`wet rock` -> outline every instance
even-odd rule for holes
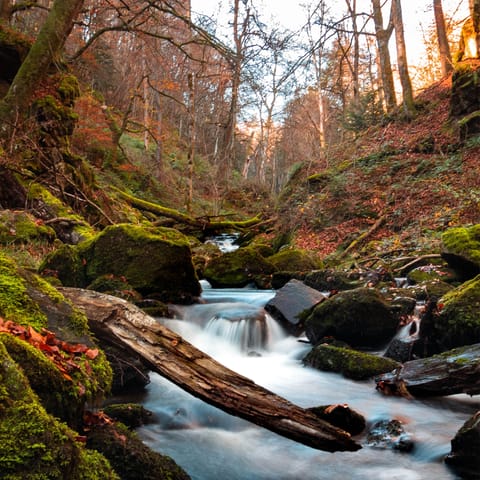
[[[451,441],[451,451],[445,459],[446,463],[452,466],[457,472],[461,474],[462,478],[479,478],[480,466],[480,411],[478,411],[466,422]]]
[[[414,447],[414,442],[410,434],[406,432],[402,423],[398,420],[395,419],[391,420],[382,420],[375,423],[371,428],[366,439],[368,446],[381,449],[391,449],[403,452],[411,452]]]
[[[373,377],[382,373],[389,372],[398,368],[400,364],[390,359],[342,347],[338,347],[331,345],[321,344],[312,349],[303,360],[304,364],[311,366],[320,370],[341,373],[346,377],[356,380],[361,380]]]
[[[144,408],[142,405],[130,403],[124,404],[113,404],[105,406],[103,410],[109,417],[124,424],[125,425],[130,428],[136,428],[149,423],[152,421],[152,412]]]
[[[87,448],[97,450],[109,460],[110,464],[122,480],[136,480],[140,477],[144,480],[156,480],[166,478],[173,480],[186,480],[190,479],[189,475],[169,457],[153,451],[140,440],[135,433],[128,430],[126,426],[119,423],[107,423],[103,425],[92,425],[87,436]]]
[[[292,335],[298,335],[304,331],[304,320],[302,313],[309,310],[319,303],[325,300],[327,297],[317,290],[306,286],[303,282],[293,279],[278,291],[275,296],[266,304],[265,309],[287,329]]]
[[[346,342],[353,347],[375,348],[386,345],[393,337],[397,329],[398,321],[389,304],[378,290],[367,288],[360,288],[335,294],[316,306],[305,321],[306,335],[312,344],[316,344],[322,337],[331,336]]]
[[[352,435],[358,435],[365,429],[366,425],[365,417],[359,413],[352,409],[347,405],[339,404],[334,405],[329,405],[310,408],[308,409],[320,418],[332,424],[333,425],[346,431]]]

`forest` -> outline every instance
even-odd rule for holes
[[[368,449],[371,437],[330,416],[340,399],[320,414],[317,408],[305,408],[231,370],[155,320],[172,319],[204,301],[205,288],[271,290],[275,296],[251,318],[265,342],[270,314],[284,332],[311,349],[299,363],[356,381],[372,380],[376,393],[406,401],[425,396],[476,395],[480,390],[478,352],[480,341],[480,185],[478,161],[480,153],[480,0],[435,0],[414,8],[402,0],[312,0],[292,8],[292,25],[285,25],[269,14],[269,0],[227,0],[212,11],[203,2],[184,0],[0,0],[0,446],[0,478],[67,479],[206,478],[147,446],[134,432],[149,416],[141,404],[108,409],[114,396],[148,391],[153,371],[207,403],[311,449],[347,452]],[[469,478],[480,466],[480,422],[476,403],[460,425],[442,461],[440,478]],[[224,253],[214,244],[223,234],[236,239],[235,251]],[[412,44],[412,25],[421,11],[422,22]],[[411,329],[407,342],[396,337],[407,325]]]

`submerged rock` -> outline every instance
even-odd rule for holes
[[[314,344],[318,343],[323,337],[332,336],[347,343],[353,347],[359,347],[374,348],[385,345],[393,336],[396,332],[398,321],[389,304],[377,290],[368,288],[358,288],[353,290],[338,293],[316,306],[306,320],[305,324],[307,338]]]
[[[371,447],[383,449],[391,449],[403,452],[411,452],[414,447],[414,442],[410,435],[405,430],[402,423],[398,420],[394,419],[392,420],[382,420],[375,423],[371,428],[367,436],[367,445]]]

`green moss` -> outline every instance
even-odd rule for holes
[[[38,330],[47,326],[47,317],[40,309],[36,302],[33,301],[28,294],[26,282],[18,273],[14,263],[2,253],[0,251],[0,315],[7,319],[23,325],[29,325]]]
[[[443,247],[446,253],[458,255],[463,257],[474,264],[480,267],[480,224],[469,227],[460,227],[447,230],[442,236]]]
[[[80,86],[78,80],[74,75],[69,74],[63,76],[60,81],[58,88],[58,92],[63,103],[68,106],[73,106],[74,102],[80,95]]]
[[[477,277],[446,293],[438,302],[440,310],[440,314],[436,316],[434,325],[435,333],[434,338],[436,338],[441,350],[447,350],[453,348],[480,342],[480,274]]]
[[[316,270],[323,267],[321,260],[316,257],[314,253],[299,249],[285,249],[267,258],[267,260],[279,271],[283,271],[298,272]]]
[[[32,390],[26,378],[8,353],[4,345],[0,342],[0,468],[3,478],[13,480],[79,480],[100,478],[113,480],[118,478],[105,460],[96,453],[86,451],[83,446],[76,441],[77,434],[47,413]],[[102,472],[99,478],[96,472]]]
[[[55,232],[51,227],[36,223],[35,218],[27,213],[22,211],[4,210],[0,212],[0,244],[23,243],[38,239],[44,239],[52,242],[55,237]]]
[[[392,371],[399,367],[400,364],[388,358],[378,356],[345,348],[323,344],[315,347],[304,359],[304,363],[320,370],[329,371],[343,374],[345,377],[360,380],[370,378],[380,374]]]
[[[93,238],[97,232],[79,215],[74,213],[72,209],[63,203],[40,184],[36,183],[31,183],[26,186],[28,200],[32,202],[37,201],[41,201],[49,216],[53,218],[65,218],[71,220],[75,225],[72,230],[77,233],[79,238],[84,241]]]
[[[242,247],[235,251],[223,254],[223,255],[212,259],[204,271],[205,278],[215,287],[242,287],[255,280],[255,276],[270,275],[275,271],[275,267],[267,260],[260,255],[254,248],[246,247]]]

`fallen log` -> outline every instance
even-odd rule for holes
[[[296,405],[223,366],[207,355],[164,326],[135,306],[119,298],[88,290],[69,288],[60,288],[63,295],[84,311],[89,321],[90,328],[99,339],[109,343],[120,344],[140,356],[154,372],[158,373],[194,396],[229,413],[266,428],[280,435],[314,448],[331,452],[338,451],[355,451],[361,448],[348,433],[320,419],[311,412]]]
[[[406,396],[443,396],[464,393],[471,395],[480,394],[480,343],[469,346],[458,348],[430,357],[405,362],[402,367],[394,371],[381,375],[375,379],[377,385],[376,388],[386,394]]]
[[[156,203],[151,202],[135,197],[115,188],[115,190],[120,196],[134,207],[140,210],[146,211],[155,215],[169,218],[179,223],[192,227],[198,228],[204,231],[215,232],[229,229],[242,230],[258,226],[262,224],[262,218],[258,215],[249,219],[241,221],[226,220],[224,221],[211,221],[209,217],[196,218],[185,214],[177,210],[165,207]]]

